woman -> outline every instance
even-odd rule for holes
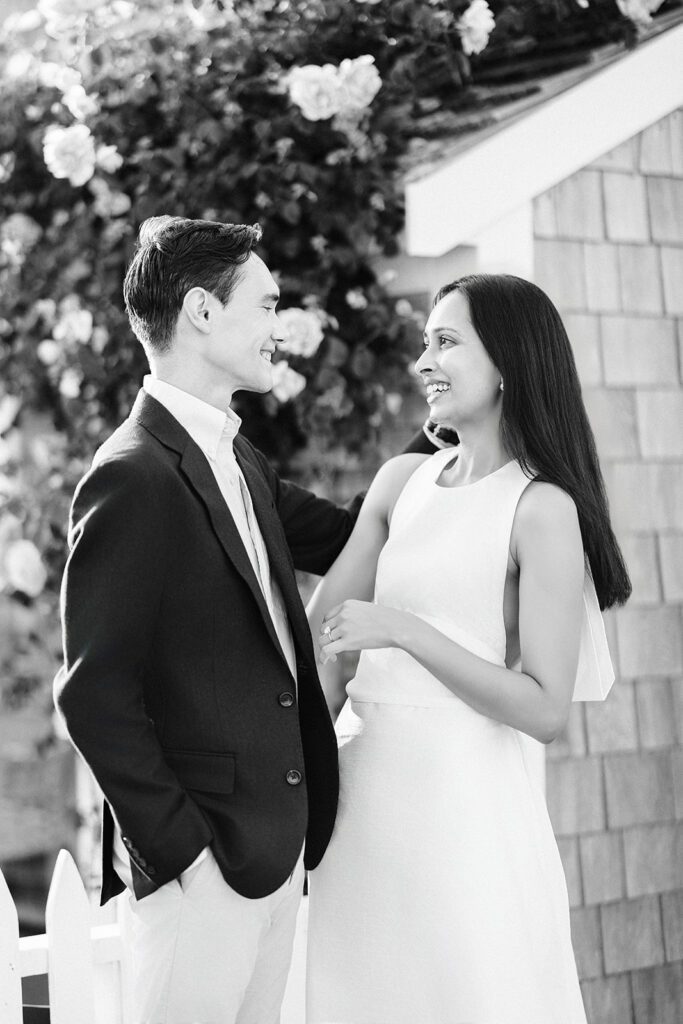
[[[584,586],[594,585],[602,608],[627,600],[631,585],[610,524],[601,474],[568,340],[557,310],[539,288],[516,277],[476,275],[460,279],[439,291],[425,330],[425,350],[416,364],[434,420],[458,431],[459,446],[432,455],[404,454],[383,467],[370,488],[354,533],[311,602],[310,621],[325,660],[354,649],[363,652],[337,727],[340,750],[341,791],[336,830],[323,863],[311,877],[307,1024],[586,1024],[570,939],[566,884],[542,793],[530,768],[523,733],[547,744],[567,721],[579,655]]]

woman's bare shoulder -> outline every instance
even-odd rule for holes
[[[388,515],[408,480],[421,464],[428,460],[432,456],[421,453],[405,453],[392,458],[382,465],[378,471],[371,485],[366,500],[375,503],[384,513]]]

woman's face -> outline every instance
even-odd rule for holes
[[[485,349],[470,320],[468,300],[462,292],[455,290],[442,298],[432,309],[424,332],[425,350],[416,363],[415,369],[425,385],[431,419],[440,424],[460,429],[471,423],[481,422],[492,416],[499,416],[501,394],[500,387],[501,377]]]

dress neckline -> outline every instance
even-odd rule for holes
[[[495,477],[517,461],[511,459],[496,470],[470,483],[465,483],[452,486],[440,484],[439,479],[448,466],[448,462],[443,465],[438,467],[438,471],[433,480],[433,485],[443,491],[461,491],[468,490],[481,484]],[[448,455],[452,457],[453,463],[459,457],[457,452],[453,453],[449,451]]]

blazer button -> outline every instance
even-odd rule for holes
[[[302,775],[300,771],[294,769],[288,771],[286,775],[286,779],[287,783],[293,786],[299,785],[302,780]]]
[[[285,708],[291,707],[294,703],[294,697],[292,693],[288,692],[284,692],[278,695],[278,701],[281,706]]]
[[[157,869],[152,866],[148,866],[147,868],[147,872],[149,876],[153,876],[156,874],[156,870]]]

